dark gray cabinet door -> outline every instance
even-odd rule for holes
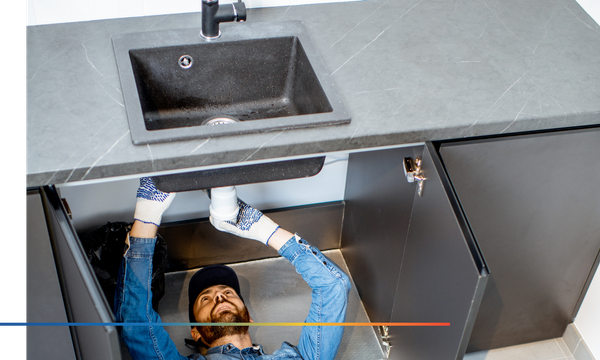
[[[600,129],[581,130],[442,144],[440,153],[452,183],[491,273],[474,328],[468,351],[477,351],[560,337],[568,324],[574,318],[595,267],[600,246]]]
[[[350,154],[347,175],[345,195],[345,208],[342,231],[341,249],[365,308],[372,322],[390,322],[398,275],[408,230],[415,188],[404,179],[402,163],[404,157],[415,157],[421,153],[421,149],[416,152],[409,148]]]
[[[462,359],[465,351],[487,278],[487,270],[460,210],[433,146],[429,142],[425,147],[405,148],[352,154],[349,161],[346,195],[346,209],[342,242],[342,250],[371,321],[383,321],[399,323],[450,323],[450,326],[390,326],[389,339],[391,344],[390,359],[441,360]],[[426,178],[422,196],[417,195],[416,184],[407,184],[402,166],[403,157],[415,157],[422,153],[422,170]]]
[[[68,322],[63,298],[56,269],[43,207],[39,191],[32,190],[27,192],[27,319],[28,323],[63,323]],[[27,326],[27,359],[55,359],[72,360],[76,359],[71,334],[68,327],[42,326]]]
[[[487,280],[487,271],[460,211],[433,147],[428,143],[423,151],[422,171],[426,178],[422,196],[415,194],[409,229],[399,275],[391,322],[450,322],[450,327],[391,327],[390,332],[392,346],[391,359],[421,359],[425,360],[462,359],[466,350],[471,330]]]
[[[121,359],[120,347],[116,327],[102,324],[114,322],[111,309],[101,292],[100,287],[93,272],[61,201],[54,187],[44,187],[40,190],[47,223],[58,272],[69,323],[84,323],[84,326],[72,326],[75,351],[79,359],[92,360]]]

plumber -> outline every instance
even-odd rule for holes
[[[250,337],[247,326],[192,326],[191,333],[194,340],[203,343],[208,349],[205,355],[195,354],[186,358],[179,353],[169,335],[160,324],[160,316],[152,309],[151,268],[157,230],[163,214],[175,197],[176,193],[164,193],[157,189],[149,178],[141,178],[137,194],[133,226],[126,240],[127,247],[121,265],[115,297],[115,316],[118,322],[136,325],[122,325],[121,335],[133,359],[206,359],[211,360],[234,359],[308,359],[334,360],[343,335],[343,326],[304,326],[297,346],[284,341],[281,347],[270,355],[264,353],[261,345],[255,345]],[[236,222],[211,222],[217,229],[273,247],[279,254],[287,259],[312,289],[312,301],[306,323],[344,323],[350,286],[349,278],[340,268],[304,239],[283,229],[262,213],[238,199],[239,211]],[[231,268],[223,265],[213,265],[198,270],[191,279],[188,290],[190,323],[249,323],[253,322],[242,297],[237,276]],[[149,323],[142,327],[138,323]]]

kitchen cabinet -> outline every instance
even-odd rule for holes
[[[448,321],[452,315],[451,328],[457,334],[438,328],[391,328],[389,339],[391,345],[390,358],[461,359],[465,352],[473,352],[561,337],[567,326],[575,317],[600,260],[600,191],[600,128],[573,130],[427,143],[424,148],[412,147],[351,154],[346,187],[346,203],[342,239],[342,250],[371,321]],[[425,178],[422,197],[415,192],[417,185],[405,182],[402,164],[405,157],[422,157],[422,171]]]
[[[465,353],[560,336],[575,315],[598,263],[600,223],[600,194],[596,191],[600,180],[600,133],[597,128],[532,135],[519,135],[463,141],[451,141],[356,152],[349,155],[344,201],[290,209],[280,209],[267,213],[283,226],[307,235],[321,249],[340,249],[371,322],[414,323],[450,323],[450,326],[390,326],[381,342],[390,359],[461,359]],[[109,303],[104,297],[81,247],[75,230],[55,188],[49,185],[39,189],[61,286],[68,322],[113,322]],[[224,263],[277,256],[267,251],[255,252],[250,244],[237,253],[226,251],[228,239],[212,228],[206,219],[162,224],[160,231],[163,236],[181,238],[173,244],[171,270],[183,270],[205,265],[216,259],[200,256],[184,239],[195,237],[199,246],[222,246],[218,261]],[[107,326],[71,327],[75,352],[85,359],[119,359],[122,355],[115,327]],[[408,182],[404,167],[408,159],[419,160],[421,181]],[[209,243],[214,236],[222,236],[221,242]]]
[[[284,226],[296,229],[301,233],[306,233],[319,248],[341,247],[339,242],[331,242],[330,238],[340,239],[343,253],[364,303],[371,304],[371,290],[360,287],[357,280],[364,276],[365,268],[354,269],[350,267],[352,260],[394,265],[393,252],[386,249],[387,244],[406,258],[395,271],[401,271],[401,276],[394,277],[392,283],[377,283],[376,291],[382,292],[381,303],[370,307],[376,313],[390,313],[389,317],[371,317],[371,321],[416,322],[450,322],[452,326],[435,328],[393,327],[388,330],[393,347],[391,359],[403,354],[412,354],[413,358],[456,359],[462,357],[474,314],[487,277],[485,266],[477,252],[469,235],[464,235],[465,223],[454,215],[457,205],[448,193],[448,185],[429,143],[426,147],[404,148],[387,151],[388,163],[399,162],[386,181],[400,186],[395,189],[374,188],[381,191],[374,203],[390,199],[390,194],[402,195],[401,201],[389,201],[381,206],[380,212],[385,215],[379,221],[400,224],[404,232],[400,237],[404,242],[394,244],[394,226],[383,228],[379,242],[381,252],[352,252],[353,247],[341,233],[349,230],[346,219],[354,219],[351,223],[364,230],[377,229],[357,212],[355,198],[351,196],[343,203],[330,203],[308,208],[285,209],[268,214]],[[78,322],[111,322],[112,315],[79,244],[76,233],[55,189],[51,187],[44,187],[41,192],[46,204],[53,242],[58,254],[58,266],[65,274],[62,283],[68,301],[66,306],[72,314],[68,320]],[[101,358],[119,358],[119,346],[114,326],[75,327],[79,351],[100,354],[98,347],[104,348]],[[402,171],[402,161],[405,156],[423,156],[422,170],[428,178],[421,198],[416,192],[414,184],[407,184]],[[216,232],[206,221],[184,222],[177,224],[163,224],[160,230],[165,237],[171,232],[211,238]],[[368,158],[374,156],[379,160],[384,159],[376,151],[363,154],[353,154],[347,183],[350,190],[359,175],[376,174],[373,170],[355,166],[355,158],[365,157],[367,164],[378,164],[386,173],[390,168]],[[175,265],[180,269],[205,265],[197,262],[212,260],[198,258],[181,243],[172,249],[180,254],[192,254],[190,259],[179,256]],[[363,237],[359,231],[354,233],[361,244],[367,244],[373,238],[367,234]],[[443,241],[426,233],[429,228],[442,232]],[[91,344],[88,337],[92,331],[100,341]],[[436,211],[433,224],[428,221],[432,206]],[[219,261],[228,263],[227,252],[219,256]],[[401,216],[389,217],[397,212],[397,207],[401,207]],[[437,338],[431,346],[431,335]],[[438,308],[440,301],[448,305]],[[96,355],[85,355],[84,359],[92,358]],[[198,246],[205,247],[199,238]],[[383,274],[394,272],[384,269]],[[275,256],[267,253],[264,257]],[[422,225],[414,225],[421,220]]]
[[[491,273],[474,326],[467,352],[477,351],[560,337],[575,317],[598,264],[600,243],[600,128],[581,129],[441,143],[439,152],[459,201]]]

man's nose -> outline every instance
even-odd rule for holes
[[[227,296],[223,293],[219,291],[215,294],[214,299],[215,303],[219,303],[224,301],[227,300]]]

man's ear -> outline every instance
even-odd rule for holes
[[[197,331],[197,327],[193,327],[191,330],[191,334],[194,340],[194,341],[198,342],[201,337],[201,336],[198,330]]]

